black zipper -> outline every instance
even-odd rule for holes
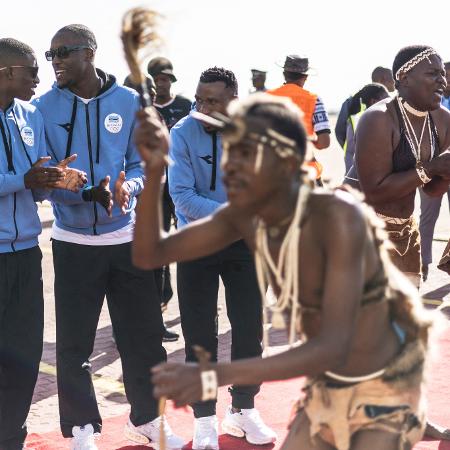
[[[70,128],[68,133],[68,137],[66,145],[66,149],[65,158],[67,158],[70,156],[72,143],[74,129],[75,119],[76,121],[77,103],[77,98],[74,96],[72,111],[70,122]]]
[[[14,198],[13,214],[13,218],[15,230],[15,237],[11,244],[12,251],[15,252],[15,245],[14,245],[18,238],[18,228],[16,220],[16,212],[17,206],[16,195],[16,191],[13,196]]]
[[[211,175],[210,190],[215,192],[216,188],[217,164],[217,133],[213,131],[212,136],[213,150],[212,159],[212,170]]]
[[[8,168],[8,172],[14,172],[13,160],[11,146],[11,138],[9,133],[10,138],[9,143],[6,135],[5,128],[2,117],[1,119],[0,117],[0,128],[4,145],[4,149],[7,157]],[[6,116],[5,114],[5,122],[7,128]]]
[[[90,169],[90,173],[91,177],[92,185],[95,186],[95,177],[93,159],[92,150],[92,146],[90,128],[90,122],[88,104],[85,104],[86,124],[87,137]],[[94,212],[94,222],[93,227],[94,235],[98,235],[96,227],[98,216],[96,203],[94,200],[93,204]]]

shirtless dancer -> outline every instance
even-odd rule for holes
[[[441,96],[446,85],[445,72],[442,59],[432,48],[424,46],[414,46],[401,49],[392,65],[398,91],[398,96],[374,106],[365,113],[358,124],[356,139],[356,165],[360,183],[367,200],[372,205],[379,216],[384,219],[389,236],[395,247],[391,252],[391,257],[395,265],[418,287],[420,282],[420,242],[417,226],[412,216],[414,208],[414,200],[417,188],[423,185],[424,191],[430,195],[438,195],[448,189],[450,174],[450,154],[444,151],[450,144],[450,112],[440,106]]]
[[[392,261],[410,280],[418,288],[420,284],[421,274],[420,241],[418,228],[413,216],[415,195],[418,187],[423,186],[424,192],[431,196],[441,195],[448,190],[450,175],[450,154],[447,150],[450,145],[450,112],[441,105],[441,98],[446,85],[446,74],[442,59],[433,48],[426,46],[412,46],[401,49],[395,58],[393,65],[393,72],[398,92],[398,96],[371,108],[362,116],[357,128],[355,161],[361,187],[368,203],[372,205],[378,216],[384,220],[389,237],[394,246],[390,251]],[[429,423],[425,434],[438,439],[450,439],[450,431]]]
[[[133,263],[144,269],[204,256],[243,238],[255,253],[261,291],[270,281],[278,298],[277,306],[272,307],[273,317],[288,323],[291,339],[301,332],[304,344],[263,360],[254,358],[223,364],[163,364],[154,369],[155,396],[173,398],[178,406],[217,396],[217,386],[237,383],[246,385],[307,375],[306,400],[301,404],[282,449],[356,450],[369,448],[386,450],[410,447],[421,438],[424,425],[421,387],[428,332],[431,323],[418,300],[418,294],[388,259],[384,249],[382,232],[373,224],[377,220],[369,209],[346,192],[312,191],[301,170],[306,144],[305,132],[300,123],[299,110],[285,100],[255,93],[242,103],[235,103],[230,110],[230,121],[222,131],[226,149],[222,163],[229,202],[212,216],[192,224],[167,237],[161,236],[158,213],[160,180],[168,147],[168,136],[154,111],[140,112],[136,140],[146,166],[147,183],[139,203],[133,248]],[[329,233],[329,222],[334,223],[334,234]],[[271,262],[277,274],[270,270]]]

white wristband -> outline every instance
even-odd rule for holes
[[[204,401],[211,400],[215,400],[217,397],[218,385],[217,374],[215,370],[209,370],[207,371],[202,371],[200,372],[202,388],[202,396],[201,400]]]

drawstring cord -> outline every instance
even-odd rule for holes
[[[67,142],[66,149],[65,158],[67,158],[70,156],[72,143],[73,136],[73,132],[75,123],[77,108],[77,99],[74,95],[72,110],[70,125]]]
[[[96,125],[97,139],[96,158],[96,163],[99,164],[100,141],[100,100],[101,99],[97,98],[96,103],[97,103],[96,114],[96,121],[97,121]]]

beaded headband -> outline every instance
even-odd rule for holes
[[[228,154],[229,144],[233,145],[247,141],[253,142],[257,144],[256,151],[255,170],[257,173],[261,169],[262,163],[264,146],[268,146],[281,158],[286,158],[292,156],[299,158],[296,148],[296,142],[289,138],[270,128],[260,129],[257,131],[250,131],[249,128],[256,124],[250,124],[241,117],[235,117],[231,122],[232,126],[224,130],[223,137],[223,145],[222,164],[225,164],[228,158]]]
[[[267,145],[275,151],[279,156],[283,158],[288,156],[297,155],[296,148],[296,142],[271,128],[267,128],[256,131],[251,131],[248,129],[252,126],[241,118],[235,118],[232,122],[233,128],[224,129],[223,140],[228,144],[236,144],[242,141],[249,140],[258,144]]]
[[[400,67],[395,74],[395,79],[398,81],[401,73],[406,73],[410,71],[414,67],[425,59],[427,59],[431,56],[437,54],[436,50],[432,48],[427,48],[409,60]]]

